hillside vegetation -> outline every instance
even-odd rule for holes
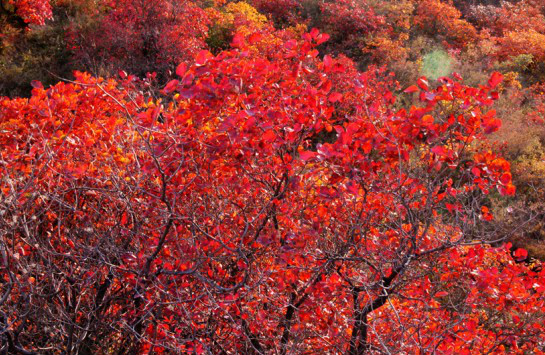
[[[545,2],[538,0],[244,0],[0,0],[0,354],[110,355],[149,354],[347,354],[545,354],[545,96]]]

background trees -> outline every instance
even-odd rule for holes
[[[49,0],[5,0],[0,3],[0,8],[2,12],[3,21],[4,21],[13,26],[20,28],[24,28],[30,24],[43,25],[47,19],[51,18],[52,14],[51,6]]]
[[[200,49],[205,47],[205,39],[209,21],[204,11],[191,1],[126,1],[121,0],[107,3],[108,8],[103,13],[98,12],[89,26],[80,27],[77,23],[72,29],[70,43],[75,53],[77,67],[89,68],[95,73],[112,75],[121,69],[136,75],[143,76],[149,72],[155,72],[163,76],[180,62],[188,60]]]

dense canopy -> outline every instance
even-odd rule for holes
[[[312,1],[205,2],[164,0],[160,6],[149,7],[150,2],[114,1],[95,14],[94,26],[72,26],[67,37],[79,64],[104,62],[100,73],[74,72],[72,77],[49,86],[34,79],[29,98],[0,96],[0,354],[545,354],[545,274],[539,261],[530,262],[527,251],[492,226],[516,191],[511,164],[495,139],[501,126],[496,107],[511,78],[494,70],[475,86],[464,81],[459,73],[435,78],[419,77],[406,86],[385,66],[373,66],[388,47],[395,58],[407,49],[382,46],[373,52],[372,41],[400,43],[413,25],[428,36],[438,36],[456,50],[463,50],[484,35],[447,1],[334,1],[312,7]],[[8,2],[7,12],[37,26],[52,16],[50,3]],[[514,35],[505,27],[506,34],[492,33],[502,45]],[[414,19],[403,19],[407,7],[414,11]],[[362,42],[362,32],[374,37]]]

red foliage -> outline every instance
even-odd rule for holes
[[[320,4],[321,18],[321,28],[332,36],[332,48],[335,52],[362,51],[364,46],[364,38],[384,24],[384,19],[374,13],[373,8],[368,5],[366,1],[346,0],[323,2]],[[358,53],[356,56],[362,55]]]
[[[76,60],[91,69],[99,67],[103,70],[108,67],[110,74],[120,69],[143,76],[147,72],[155,71],[164,75],[168,69],[172,69],[179,62],[191,59],[198,51],[206,47],[205,40],[208,28],[209,19],[205,12],[191,1],[187,0],[136,1],[116,0],[111,2],[106,14],[99,13],[95,25],[83,28],[73,28],[69,38]]]
[[[347,0],[325,1],[299,0],[288,0],[268,1],[255,0],[250,1],[257,9],[271,17],[279,25],[304,23],[317,28],[331,36],[331,40],[326,43],[327,51],[336,54],[343,53],[354,58],[362,56],[368,35],[383,27],[384,23],[384,18],[376,14],[372,7],[364,0]]]
[[[545,123],[545,84],[538,84],[530,88],[529,92],[529,96],[532,100],[532,106],[533,110],[528,115],[528,123],[536,123],[541,125]]]
[[[7,3],[15,7],[17,16],[19,16],[26,24],[42,25],[46,22],[44,21],[52,17],[52,11],[51,6],[49,0],[8,0]]]
[[[133,76],[122,75],[123,81],[104,80],[77,73],[76,82],[44,88],[37,82],[31,99],[0,99],[0,174],[0,228],[3,278],[1,323],[10,324],[1,340],[8,352],[39,351],[104,354],[175,353],[268,353],[291,354],[314,353],[429,353],[429,348],[445,354],[541,353],[545,282],[543,276],[514,261],[506,248],[493,248],[467,239],[467,231],[479,216],[491,219],[481,200],[494,188],[505,194],[514,194],[508,162],[490,151],[479,151],[477,143],[500,126],[490,106],[502,75],[494,74],[488,83],[476,89],[444,77],[435,85],[422,78],[405,93],[419,97],[421,104],[404,111],[395,109],[395,83],[379,71],[357,72],[346,58],[317,57],[316,47],[328,38],[315,29],[300,39],[237,34],[233,49],[216,55],[201,50],[191,62],[181,64],[159,98],[147,97]],[[259,51],[267,43],[275,51]],[[515,257],[522,260],[523,252],[515,251]]]
[[[414,22],[415,25],[433,37],[439,35],[445,39],[445,45],[456,47],[464,47],[471,43],[477,42],[477,31],[472,25],[463,19],[460,11],[450,3],[440,0],[424,0],[418,2]]]
[[[513,2],[503,1],[499,7],[488,6],[490,7],[478,6],[473,9],[473,16],[478,23],[489,31],[495,36],[501,36],[507,33],[515,31],[525,31],[532,30],[543,33],[545,30],[545,16],[543,12],[545,9],[543,2],[534,0],[521,0],[523,1]]]
[[[249,1],[256,9],[263,13],[268,15],[277,25],[295,24],[301,21],[301,17],[300,16],[302,8],[302,1],[298,0],[277,0],[273,1],[269,0],[253,0]]]
[[[522,54],[531,54],[536,62],[542,62],[545,58],[545,45],[543,44],[545,40],[545,5],[542,1],[530,0],[522,0],[524,1],[513,2],[503,1],[499,7],[489,6],[478,6],[474,7],[472,15],[476,23],[478,23],[483,30],[490,34],[493,41],[497,46],[495,53],[498,58],[502,60],[507,60],[511,57],[515,57]]]

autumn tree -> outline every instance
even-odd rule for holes
[[[52,13],[51,6],[49,0],[2,0],[0,3],[0,19],[3,23],[4,26],[9,25],[18,28],[26,28],[29,24],[38,25],[43,25],[47,19],[51,19]]]
[[[415,18],[415,26],[416,26],[433,36],[440,35],[446,42],[451,45],[463,47],[470,43],[475,41],[477,37],[477,32],[473,26],[462,18],[461,12],[450,3],[439,0],[427,0],[418,2]]]
[[[477,89],[445,77],[434,85],[423,78],[400,94],[393,78],[383,71],[358,72],[347,58],[319,57],[316,48],[329,38],[315,29],[299,38],[294,31],[235,32],[231,50],[214,55],[201,50],[192,61],[180,64],[159,98],[146,93],[137,77],[125,74],[117,81],[76,73],[76,81],[45,88],[36,81],[31,99],[1,99],[0,104],[1,173],[0,220],[2,271],[1,302],[2,351],[12,353],[118,354],[153,353],[235,354],[372,353],[541,353],[544,274],[517,262],[526,259],[525,250],[511,250],[472,232],[475,222],[494,218],[484,203],[493,190],[509,196],[514,193],[508,162],[477,144],[501,125],[490,106],[498,96],[499,73]],[[412,96],[421,103],[405,111],[395,108],[396,95]]]
[[[97,11],[93,20],[82,24],[74,23],[69,32],[69,44],[75,53],[75,59],[79,64],[80,69],[84,68],[96,74],[111,75],[121,70],[144,77],[147,72],[157,72],[163,79],[169,70],[173,70],[179,62],[191,59],[196,52],[206,47],[205,39],[207,35],[209,20],[205,12],[191,0],[140,1],[117,0],[112,2],[106,1],[98,3],[102,11]]]
[[[66,31],[75,22],[82,23],[100,8],[95,1],[89,0],[68,1],[60,0],[51,1],[15,1],[14,4],[19,3],[18,7],[10,7],[16,13],[11,13],[12,17],[17,13],[16,8],[26,8],[24,17],[18,17],[20,25],[14,24],[5,18],[5,13],[0,15],[0,78],[0,96],[21,97],[29,97],[32,89],[30,83],[34,80],[40,80],[46,85],[54,84],[61,78],[71,79],[75,66],[69,44],[70,31]]]

